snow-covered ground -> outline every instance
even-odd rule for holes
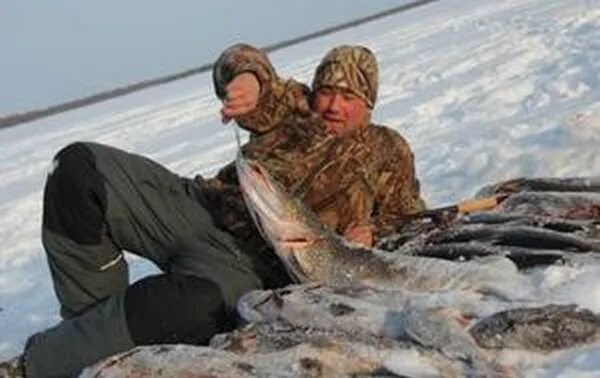
[[[375,122],[390,125],[406,137],[413,147],[423,192],[430,206],[443,205],[469,197],[485,184],[519,176],[567,176],[600,175],[600,37],[600,1],[596,0],[445,0],[271,54],[280,74],[309,82],[313,69],[326,50],[339,43],[361,43],[375,50],[381,65],[381,87]],[[26,125],[0,131],[0,335],[0,360],[19,352],[29,334],[58,322],[57,307],[40,239],[42,192],[46,171],[54,153],[65,144],[79,140],[91,140],[112,145],[152,157],[182,175],[211,174],[234,157],[235,139],[231,127],[221,125],[209,75],[203,75]],[[571,301],[600,313],[600,267],[574,268],[555,266],[536,272],[538,288],[545,288],[561,301]],[[555,356],[548,361],[530,358],[528,376],[600,377],[600,347],[591,347]],[[140,259],[129,258],[134,279],[155,269]],[[505,358],[523,362],[522,354]]]

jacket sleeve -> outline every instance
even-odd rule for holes
[[[235,164],[235,160],[229,163],[220,169],[217,173],[214,179],[219,181],[225,184],[231,185],[235,185],[235,186],[239,185],[236,168]]]
[[[409,145],[404,138],[393,130],[388,128],[381,128],[384,130],[385,138],[380,139],[380,146],[377,151],[382,157],[380,168],[377,173],[375,191],[375,200],[374,209],[371,220],[375,228],[376,239],[384,236],[396,230],[402,223],[402,216],[421,211],[425,209],[425,203],[420,197],[420,187],[415,170],[414,157]]]
[[[287,117],[292,111],[309,112],[308,96],[310,91],[307,86],[293,80],[283,80],[279,78],[268,58],[262,51],[249,45],[237,44],[225,50],[218,58],[213,67],[213,81],[216,94],[219,99],[224,100],[226,93],[225,87],[238,75],[245,72],[253,73],[259,81],[261,89],[257,106],[252,112],[236,118],[236,122],[243,128],[254,134],[263,134],[280,125],[281,121]]]

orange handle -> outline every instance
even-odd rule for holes
[[[459,213],[469,213],[477,211],[490,210],[496,207],[506,196],[494,196],[488,197],[468,200],[461,202],[456,205]]]

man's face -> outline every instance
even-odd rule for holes
[[[356,130],[368,126],[370,119],[370,110],[364,100],[351,92],[343,89],[328,87],[321,87],[316,91],[313,101],[313,110],[320,114],[324,120],[328,131],[341,136],[346,135]]]

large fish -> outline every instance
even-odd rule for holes
[[[355,330],[346,332],[337,328],[313,326],[296,326],[282,319],[266,322],[252,323],[245,327],[226,334],[216,335],[209,344],[214,348],[233,352],[239,355],[244,355],[276,353],[285,349],[297,349],[322,348],[319,364],[333,367],[333,371],[349,373],[353,371],[359,377],[360,369],[365,376],[383,376],[387,377],[412,376],[463,377],[473,370],[469,361],[449,358],[443,354],[431,348],[425,348],[416,343],[400,341],[385,337],[360,333]],[[335,348],[340,353],[335,355],[327,351],[326,347],[330,350]],[[367,375],[369,369],[374,375]],[[359,368],[361,361],[363,366]],[[418,369],[414,367],[421,365]]]
[[[333,286],[344,286],[358,283],[383,284],[387,287],[398,286],[409,290],[420,291],[456,289],[473,290],[483,293],[491,293],[510,298],[523,297],[528,286],[523,276],[519,275],[514,264],[504,257],[489,258],[487,263],[476,262],[458,263],[439,259],[391,254],[350,243],[335,234],[320,222],[314,213],[307,209],[301,200],[290,195],[281,186],[258,161],[247,159],[240,152],[236,161],[236,165],[240,186],[250,212],[264,238],[271,243],[276,253],[283,262],[293,278],[299,283],[317,282]]]
[[[312,330],[303,329],[297,331],[289,330],[282,332],[292,338],[284,337],[277,341],[272,329],[261,329],[255,324],[252,329],[245,331],[237,331],[230,340],[243,345],[216,345],[226,350],[190,345],[159,345],[141,346],[106,359],[84,370],[79,377],[86,378],[156,377],[188,378],[192,377],[219,378],[336,378],[359,377],[444,377],[453,378],[465,376],[463,363],[446,358],[439,353],[396,347],[391,344],[383,342],[377,345],[358,342],[350,337],[348,340],[333,338],[324,333],[325,339],[311,336]],[[239,349],[255,343],[268,344],[282,340],[285,345],[277,345],[257,353],[247,353]],[[264,331],[269,332],[258,336],[254,331]]]
[[[244,319],[254,322],[271,322],[284,321],[296,327],[328,330],[332,335],[337,332],[350,334],[360,339],[371,339],[370,345],[378,337],[394,343],[394,347],[424,351],[429,351],[428,355],[438,361],[447,360],[462,366],[465,370],[461,376],[481,377],[509,376],[508,368],[502,367],[495,363],[494,358],[477,345],[474,340],[460,324],[464,319],[461,312],[453,308],[431,307],[419,302],[393,305],[390,303],[378,304],[368,299],[378,291],[371,288],[343,288],[333,289],[325,286],[301,285],[270,291],[252,291],[244,295],[238,304],[238,310]],[[350,295],[360,296],[355,298]]]
[[[490,349],[501,349],[506,348],[547,352],[552,350],[568,348],[588,343],[600,342],[600,316],[587,309],[579,308],[574,305],[547,305],[542,307],[530,308],[518,308],[500,312],[481,320],[471,327],[469,331],[480,346]]]

